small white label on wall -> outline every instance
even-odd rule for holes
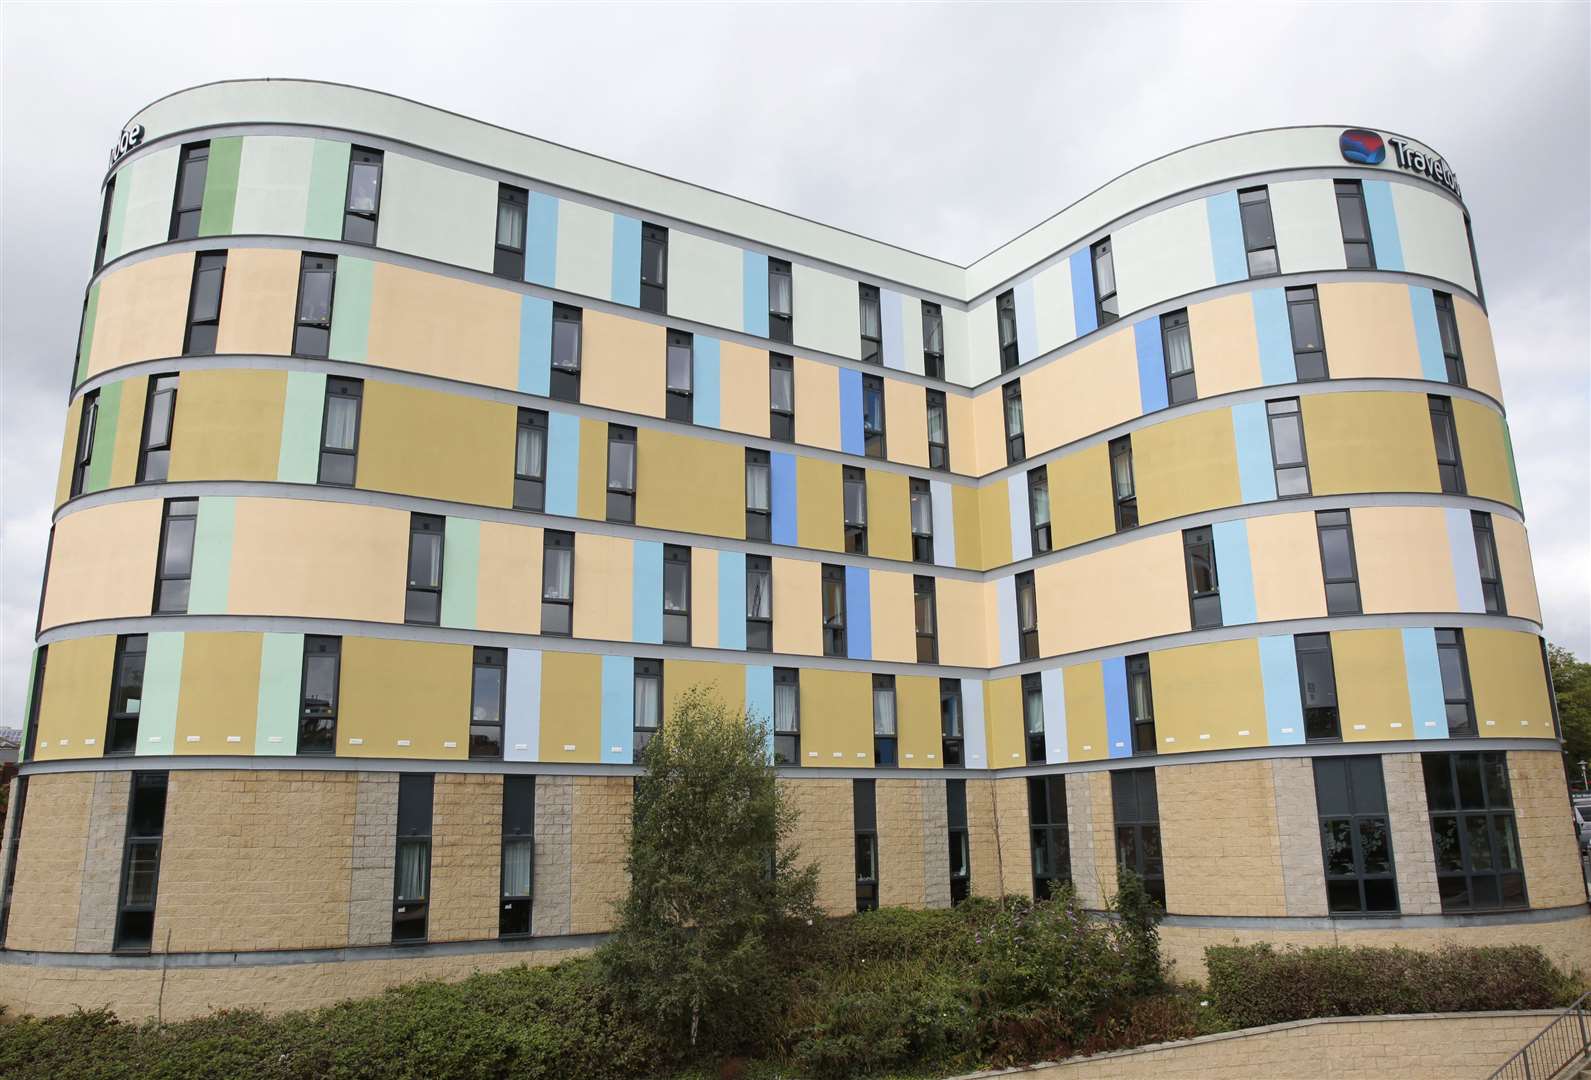
[[[407,747],[411,746],[411,740],[407,739],[398,739],[396,744],[400,747]]]

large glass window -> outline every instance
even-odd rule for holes
[[[1110,441],[1108,445],[1116,528],[1117,532],[1138,526],[1138,512],[1130,435],[1125,435]]]
[[[823,563],[821,576],[824,656],[843,657],[847,655],[845,576],[843,566]]]
[[[771,459],[768,451],[747,447],[745,454],[746,537],[751,540],[766,541],[771,540]]]
[[[690,424],[693,419],[693,334],[669,329],[666,339],[666,415],[668,419]]]
[[[1341,736],[1339,707],[1335,682],[1333,654],[1330,633],[1294,635],[1295,655],[1306,740],[1312,742],[1339,740]]]
[[[965,737],[961,682],[959,678],[941,678],[939,682],[942,741],[942,765],[947,766],[961,766],[965,764],[964,741]]]
[[[639,301],[641,309],[660,314],[667,313],[668,231],[665,227],[647,223],[642,224]]]
[[[966,900],[970,892],[970,850],[966,792],[966,781],[962,779],[946,780],[946,797],[950,895],[952,906],[957,905]]]
[[[1491,514],[1480,511],[1471,511],[1471,519],[1480,581],[1485,609],[1488,614],[1507,614],[1506,603],[1496,547]]]
[[[105,754],[130,754],[136,752],[147,648],[147,635],[118,635],[116,646],[105,746]],[[36,697],[42,690],[41,685],[35,692]]]
[[[1310,494],[1310,486],[1301,413],[1297,397],[1266,402],[1276,487],[1279,499]]]
[[[1449,737],[1474,737],[1477,733],[1476,720],[1469,676],[1463,631],[1455,628],[1437,628],[1435,632],[1439,668]]]
[[[883,460],[887,455],[886,444],[886,427],[884,386],[882,378],[875,376],[862,376],[862,418],[865,456]]]
[[[606,512],[607,521],[633,523],[635,518],[635,504],[638,467],[636,433],[634,428],[609,423],[608,428],[608,445]]]
[[[1014,576],[1015,599],[1019,652],[1021,661],[1037,660],[1039,652],[1039,633],[1037,625],[1037,605],[1035,577],[1033,571],[1023,571]]]
[[[437,625],[440,619],[440,607],[442,590],[445,519],[441,516],[411,513],[405,610],[405,623]]]
[[[168,781],[168,774],[163,772],[134,772],[132,776],[113,950],[117,952],[148,953],[152,946]]]
[[[1291,342],[1296,374],[1298,382],[1325,380],[1328,375],[1323,329],[1316,289],[1312,286],[1287,288],[1285,294],[1289,318]]]
[[[947,471],[950,467],[947,410],[945,394],[941,391],[929,389],[925,393],[929,463],[930,468]]]
[[[636,659],[634,666],[634,754],[637,760],[645,749],[661,730],[663,723],[663,661],[652,659]]]
[[[579,308],[554,303],[551,336],[551,352],[549,386],[549,396],[557,400],[577,403],[580,399],[580,381],[582,366],[583,313]]]
[[[1047,466],[1042,465],[1029,470],[1027,477],[1031,535],[1031,548],[1034,555],[1046,553],[1052,549],[1052,536],[1051,513]]]
[[[1027,785],[1032,863],[1033,893],[1035,899],[1049,899],[1071,881],[1066,779],[1064,775],[1029,777]]]
[[[882,362],[881,343],[881,314],[879,289],[875,286],[863,283],[859,285],[860,359],[865,363],[878,364]]]
[[[1021,680],[1023,724],[1025,748],[1025,760],[1027,764],[1044,764],[1047,760],[1047,747],[1045,733],[1042,681],[1040,674],[1035,672],[1022,675]]]
[[[153,614],[182,614],[187,612],[190,590],[199,499],[169,499],[165,501],[153,607]]]
[[[790,442],[794,440],[795,403],[794,394],[793,362],[791,356],[769,353],[770,437],[776,441]]]
[[[498,186],[498,196],[494,251],[494,274],[519,282],[524,277],[528,206],[528,190],[501,182]]]
[[[1356,180],[1336,180],[1335,191],[1347,267],[1351,269],[1372,269],[1376,266],[1371,233],[1367,216],[1361,182]]]
[[[507,656],[505,649],[476,647],[474,653],[469,739],[469,758],[497,760],[502,758],[505,705]]]
[[[775,763],[781,765],[799,765],[801,761],[800,738],[800,703],[799,670],[794,668],[774,668],[773,735]]]
[[[1266,187],[1258,187],[1238,191],[1238,199],[1249,277],[1272,276],[1279,271],[1275,231]]]
[[[775,342],[788,343],[792,342],[793,320],[793,281],[791,264],[785,260],[770,258],[768,262],[769,300],[769,338]]]
[[[1164,908],[1166,900],[1155,769],[1114,770],[1111,775],[1118,866],[1135,871],[1143,881],[1148,894]]]
[[[945,370],[944,343],[942,312],[940,304],[922,301],[921,310],[924,357],[924,373],[931,378],[943,379]]]
[[[875,781],[869,780],[853,780],[853,826],[855,841],[856,888],[857,912],[875,910],[878,906],[879,868]]]
[[[898,764],[897,751],[897,726],[895,677],[891,675],[874,675],[873,680],[873,733],[874,765],[880,767],[892,767]]]
[[[543,535],[543,550],[541,634],[567,637],[572,631],[573,586],[574,578],[574,533],[564,531],[546,530]]]
[[[152,375],[148,383],[137,478],[139,482],[165,481],[168,475],[179,378],[177,374]]]
[[[392,943],[424,942],[427,936],[431,853],[434,776],[430,774],[404,773],[399,776],[397,827],[395,842]]]
[[[200,252],[195,260],[183,351],[183,355],[212,355],[216,350],[227,257],[227,252]]]
[[[663,545],[663,642],[671,644],[689,645],[691,640],[691,551],[689,547],[678,545]]]
[[[1431,394],[1428,399],[1439,478],[1442,491],[1449,494],[1467,494],[1451,399]]]
[[[530,935],[534,881],[534,836],[535,776],[512,775],[503,777],[501,873],[499,927],[499,938],[521,937]]]
[[[1020,380],[1014,380],[1004,386],[1002,393],[1004,423],[1008,464],[1017,464],[1025,459],[1025,442],[1023,408]]]
[[[1183,531],[1186,576],[1188,583],[1191,623],[1194,630],[1223,626],[1216,552],[1211,527],[1207,526]]]
[[[1321,833],[1328,908],[1332,914],[1391,914],[1399,911],[1388,810],[1380,757],[1374,756],[1314,758],[1314,780]]]
[[[1197,399],[1190,325],[1187,310],[1182,309],[1162,315],[1160,320],[1167,387],[1167,400],[1171,406]]]
[[[1358,583],[1350,510],[1316,512],[1316,522],[1328,615],[1360,614],[1361,601]]]
[[[305,635],[304,642],[301,700],[296,751],[300,754],[335,754],[340,678],[340,653],[341,637]]]
[[[208,167],[209,142],[184,144],[180,152],[169,235],[168,239],[174,241],[198,237]]]
[[[931,564],[934,560],[934,541],[932,491],[929,481],[919,478],[911,478],[909,484],[909,514],[913,553],[913,561]]]
[[[1158,750],[1153,701],[1150,660],[1148,654],[1136,654],[1127,657],[1125,663],[1128,694],[1129,716],[1131,727],[1132,750],[1135,755],[1155,754]]]
[[[540,511],[544,508],[548,430],[548,415],[544,411],[526,408],[518,408],[514,468],[514,505],[516,509]]]
[[[864,470],[846,465],[842,470],[843,519],[844,523],[845,549],[848,553],[866,554],[868,549],[867,542],[867,492]]]
[[[301,255],[300,275],[294,327],[293,354],[297,356],[323,359],[328,356],[332,321],[337,260],[335,256],[321,255],[306,252]]]
[[[766,556],[746,555],[746,648],[750,651],[768,652],[772,650],[773,604],[773,581],[770,558]]]
[[[343,231],[343,241],[374,246],[376,242],[383,167],[383,151],[354,146],[351,150]]]
[[[1433,295],[1440,343],[1444,359],[1447,381],[1455,385],[1467,385],[1465,368],[1460,343],[1453,298],[1451,294],[1434,290]]]
[[[326,382],[323,426],[317,483],[340,486],[354,486],[357,472],[357,453],[362,407],[362,380],[328,376]]]
[[[1506,755],[1502,751],[1421,754],[1440,898],[1444,912],[1464,912],[1529,907]]]
[[[1092,245],[1091,252],[1094,277],[1097,323],[1102,327],[1117,320],[1120,314],[1118,303],[1111,237],[1107,237]]]
[[[996,297],[996,311],[999,355],[1002,371],[1009,371],[1018,366],[1019,362],[1017,321],[1014,294],[1014,290],[1008,290]]]
[[[918,663],[938,663],[937,643],[937,619],[935,578],[923,575],[914,575],[914,613],[916,644],[916,655]]]

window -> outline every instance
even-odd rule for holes
[[[342,239],[348,242],[369,245],[376,243],[383,163],[383,155],[381,151],[356,146],[351,149],[346,203]]]
[[[1047,755],[1041,677],[1037,672],[1021,676],[1023,724],[1027,764],[1045,764]]]
[[[1297,397],[1266,402],[1277,493],[1279,498],[1309,495],[1310,487],[1301,413]]]
[[[442,584],[445,519],[440,516],[417,513],[411,513],[405,612],[405,622],[426,625],[439,625]]]
[[[147,391],[137,478],[140,483],[167,480],[179,377],[176,373],[150,376]]]
[[[132,776],[113,950],[118,952],[148,953],[152,945],[168,781],[168,774],[163,772],[134,772]]]
[[[996,297],[996,309],[1000,363],[1002,372],[1011,370],[1019,365],[1017,322],[1013,290],[1008,290]]]
[[[1004,386],[1002,393],[1004,422],[1008,464],[1016,464],[1026,459],[1022,401],[1020,380],[1014,380]]]
[[[1171,406],[1197,399],[1190,328],[1187,309],[1164,314],[1160,321],[1167,387],[1167,400]]]
[[[1128,656],[1125,663],[1128,688],[1128,699],[1132,740],[1132,750],[1135,755],[1153,754],[1158,751],[1154,715],[1150,661],[1147,653]]]
[[[1435,309],[1441,349],[1443,354],[1447,381],[1458,386],[1467,385],[1465,367],[1460,344],[1454,304],[1451,294],[1440,291],[1433,291]]]
[[[774,668],[773,735],[775,763],[779,765],[800,765],[800,711],[799,670],[794,668]]]
[[[913,580],[916,645],[916,655],[918,663],[937,663],[937,623],[935,578],[923,575],[915,575]]]
[[[326,380],[326,392],[318,476],[318,483],[340,486],[351,486],[355,483],[357,468],[357,450],[362,408],[362,380],[328,376]]]
[[[925,392],[929,465],[932,469],[949,471],[950,466],[946,396],[942,391],[930,389]]]
[[[1028,802],[1032,859],[1033,893],[1035,899],[1048,899],[1071,881],[1066,786],[1066,777],[1061,775],[1028,778]]]
[[[1238,191],[1238,199],[1249,277],[1255,277],[1274,275],[1279,271],[1275,233],[1266,186]]]
[[[967,899],[970,893],[970,851],[967,806],[966,801],[966,781],[962,779],[946,780],[946,797],[950,895],[952,906],[958,905]]]
[[[788,343],[792,342],[793,316],[793,284],[791,263],[785,260],[770,258],[768,264],[769,339],[777,342]]]
[[[153,614],[182,614],[187,612],[190,589],[198,508],[198,499],[169,499],[165,501],[157,568]]]
[[[1186,574],[1189,588],[1191,623],[1194,630],[1222,626],[1222,621],[1217,564],[1212,527],[1206,526],[1183,531]]]
[[[1155,772],[1153,768],[1113,771],[1111,775],[1118,865],[1139,874],[1149,895],[1164,908],[1165,904],[1165,887]]]
[[[1116,321],[1119,317],[1116,280],[1114,270],[1111,238],[1107,237],[1093,244],[1091,250],[1096,296],[1096,312],[1098,325],[1102,327]]]
[[[301,256],[300,278],[296,309],[293,345],[293,354],[297,356],[323,359],[328,357],[331,331],[337,260],[334,256],[306,253]]]
[[[1437,628],[1435,635],[1449,737],[1474,737],[1477,733],[1476,721],[1467,666],[1467,657],[1462,629]]]
[[[941,678],[939,682],[942,740],[942,764],[946,766],[963,766],[965,761],[964,744],[964,717],[961,686],[959,678]]]
[[[1422,761],[1440,897],[1444,913],[1528,907],[1528,901],[1505,753],[1494,751],[1475,753],[1422,753]]]
[[[745,452],[746,537],[751,540],[766,541],[771,540],[771,466],[769,452],[748,447]]]
[[[1476,290],[1476,294],[1482,307],[1486,305],[1481,275],[1479,269],[1477,252],[1471,219],[1466,211],[1464,215],[1464,222],[1468,248]]]
[[[660,226],[642,223],[639,305],[643,310],[661,314],[667,313],[668,230]]]
[[[1297,382],[1325,380],[1328,375],[1322,323],[1316,290],[1314,286],[1286,288],[1285,295],[1289,319],[1292,346]]]
[[[555,303],[553,309],[549,389],[549,396],[553,399],[577,403],[580,399],[580,381],[582,361],[582,309]]]
[[[1294,641],[1306,740],[1312,742],[1340,740],[1340,718],[1335,682],[1333,655],[1329,633],[1295,635]]]
[[[853,780],[853,827],[855,838],[857,912],[872,910],[878,908],[878,886],[879,872],[878,861],[875,780]]]
[[[97,422],[99,391],[96,387],[83,395],[74,460],[70,492],[71,496],[75,497],[83,493],[87,477],[92,461]]]
[[[340,676],[340,637],[305,635],[304,644],[301,701],[296,752],[300,754],[335,754]]]
[[[637,449],[635,428],[611,424],[608,428],[607,493],[606,502],[606,516],[608,521],[633,523],[635,514],[635,495],[637,479]]]
[[[514,466],[514,508],[523,510],[540,511],[544,509],[546,460],[548,436],[548,416],[546,412],[527,408],[518,408]]]
[[[924,350],[924,374],[932,378],[943,379],[945,375],[944,342],[942,312],[940,304],[923,301],[921,305],[923,346]]]
[[[867,554],[867,494],[864,470],[846,465],[843,469],[843,512],[845,539],[845,550],[850,553]]]
[[[862,376],[862,414],[865,456],[883,460],[886,456],[885,407],[884,386],[882,378],[875,376]]]
[[[1381,761],[1377,756],[1314,758],[1315,789],[1321,833],[1328,908],[1332,914],[1360,914],[1395,913],[1399,910],[1388,811]]]
[[[39,717],[41,710],[44,682],[47,672],[49,645],[42,645],[37,648],[34,655],[31,686],[33,690],[29,698],[27,715],[25,721],[26,736],[19,750],[18,761],[25,762],[35,760]],[[0,947],[4,946],[4,915],[0,913]],[[1546,666],[1545,644],[1543,640],[1542,651],[1544,669],[1550,678],[1550,671]],[[0,899],[0,908],[9,901]],[[1555,725],[1557,720],[1556,709],[1554,709]],[[16,840],[14,831],[12,839]]]
[[[1486,612],[1490,614],[1507,614],[1491,516],[1488,512],[1472,511],[1471,518],[1480,580]]]
[[[931,483],[920,478],[912,478],[909,482],[909,503],[913,558],[917,562],[930,563],[934,562],[934,546]]]
[[[638,759],[647,746],[661,730],[663,720],[662,711],[662,694],[663,672],[662,661],[654,659],[637,659],[634,664],[634,756]]]
[[[1360,614],[1361,606],[1350,514],[1348,510],[1316,512],[1316,521],[1328,615]]]
[[[664,545],[663,566],[663,642],[671,644],[690,645],[691,552],[689,547],[678,545]]]
[[[773,611],[771,559],[766,556],[747,555],[746,560],[746,647],[748,651],[768,652],[772,650],[772,625]]]
[[[498,187],[498,195],[494,253],[494,274],[515,281],[523,280],[524,273],[528,207],[528,194],[527,189],[500,183]]]
[[[831,564],[823,564],[821,574],[824,656],[843,657],[847,655],[845,579],[844,567]]]
[[[1431,394],[1428,398],[1436,456],[1442,492],[1450,494],[1467,494],[1451,399]]]
[[[1052,529],[1047,466],[1040,465],[1027,473],[1031,535],[1031,549],[1034,556],[1052,551]]]
[[[1346,266],[1350,269],[1365,268],[1372,269],[1376,266],[1372,241],[1361,184],[1358,180],[1337,180],[1334,184],[1339,218],[1344,244]]]
[[[1110,441],[1108,446],[1115,513],[1115,523],[1117,532],[1138,526],[1138,514],[1133,467],[1131,436],[1125,435]]]
[[[882,362],[881,347],[881,320],[880,297],[878,288],[864,283],[859,285],[860,358],[863,363],[878,364]]]
[[[399,783],[393,902],[392,943],[424,942],[427,934],[434,776],[430,774],[402,773],[399,777]]]
[[[1036,591],[1034,574],[1031,570],[1015,574],[1015,597],[1017,616],[1020,660],[1025,661],[1037,659],[1039,650]]]
[[[169,236],[172,241],[194,238],[198,236],[208,169],[209,142],[184,144],[180,154]]]
[[[792,358],[785,355],[769,353],[770,437],[776,441],[790,442],[794,441],[794,419],[795,411]]]
[[[223,252],[200,252],[195,259],[183,352],[183,355],[210,355],[215,354],[224,282],[227,254]]]
[[[898,764],[897,755],[897,731],[895,678],[891,675],[873,675],[873,735],[874,764],[879,767],[892,767]]]
[[[147,635],[122,635],[117,638],[105,748],[105,754],[130,754],[136,752],[138,723],[141,710],[142,689],[147,651]],[[36,684],[35,696],[42,690],[42,684]]]
[[[686,423],[693,422],[693,334],[669,329],[667,333],[666,360],[666,415],[668,419]]]
[[[542,600],[541,634],[556,636],[569,636],[572,631],[572,617],[574,569],[574,533],[546,529],[543,541]]]
[[[93,270],[96,274],[103,266],[107,249],[111,215],[113,207],[116,177],[112,176],[106,183],[102,200],[102,211],[97,238]]]
[[[502,835],[499,938],[521,937],[530,935],[534,878],[534,830],[535,776],[514,775],[503,777]]]
[[[6,857],[4,873],[3,898],[0,902],[0,947],[4,944],[8,928],[9,917],[14,891],[18,844],[25,815],[28,779],[25,775],[17,778],[14,791],[14,808],[10,814],[10,827],[6,836]],[[23,759],[29,759],[33,756],[29,751]],[[33,730],[33,723],[29,724],[30,737]],[[35,685],[41,685],[40,680],[35,679]],[[33,702],[39,701],[36,694]]]
[[[474,652],[469,740],[469,758],[474,759],[500,760],[502,756],[506,682],[506,649],[475,647]]]

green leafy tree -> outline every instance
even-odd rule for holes
[[[1581,660],[1566,648],[1556,645],[1548,645],[1548,656],[1565,743],[1565,765],[1573,785],[1580,784],[1579,762],[1591,759],[1591,664]]]
[[[679,1051],[728,1050],[751,1043],[766,1031],[790,989],[779,959],[779,938],[803,934],[817,916],[815,867],[799,865],[793,838],[797,814],[782,796],[766,745],[766,725],[735,709],[701,686],[686,691],[658,734],[639,755],[646,772],[637,779],[628,865],[631,889],[619,908],[617,930],[598,955],[611,992],[636,1020],[647,1024]]]

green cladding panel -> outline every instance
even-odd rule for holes
[[[339,257],[337,264],[329,354],[332,360],[366,363],[371,306],[374,263],[363,258]]]
[[[467,629],[475,629],[480,551],[480,522],[476,520],[448,517],[445,524],[443,582],[440,617],[442,626]]]
[[[326,381],[324,373],[289,372],[286,392],[277,479],[282,482],[312,484],[317,483]]]
[[[230,234],[233,230],[233,221],[236,202],[242,143],[242,137],[224,137],[211,140],[199,227],[199,236],[213,236]]]
[[[149,633],[139,720],[136,751],[137,755],[168,755],[173,753],[184,649],[184,634],[177,632]]]
[[[305,226],[305,235],[312,238],[340,240],[342,236],[343,217],[347,190],[350,147],[348,143],[316,139],[312,156],[308,205]]]
[[[255,755],[291,755],[296,753],[304,644],[303,633],[268,633],[262,635],[261,669],[258,696]]]
[[[235,519],[235,498],[230,496],[205,496],[200,498],[195,534],[188,614],[226,614],[229,594],[230,565]]]
[[[73,383],[74,388],[86,378],[87,367],[92,348],[100,287],[97,281],[89,290],[86,300],[80,332],[77,361]]]
[[[99,491],[108,488],[112,469],[124,382],[115,382],[100,387],[92,457],[83,487],[85,493]]]

